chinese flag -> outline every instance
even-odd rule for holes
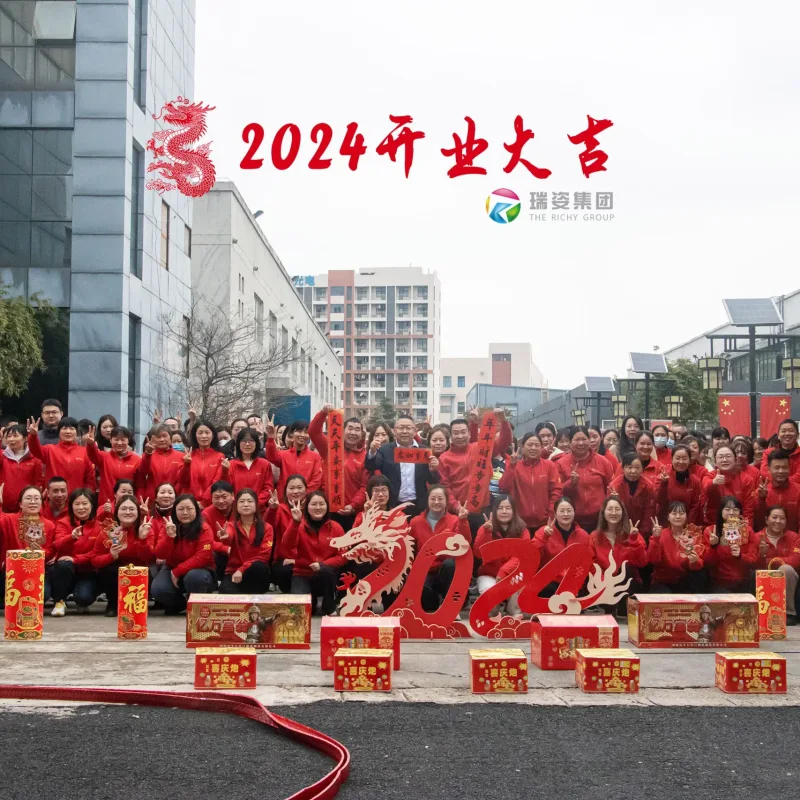
[[[718,401],[720,425],[726,427],[732,436],[741,435],[749,436],[751,431],[750,412],[750,395],[720,395]]]
[[[767,439],[777,433],[781,421],[791,416],[791,402],[790,395],[762,395],[760,399],[760,436]]]

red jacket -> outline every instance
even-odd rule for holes
[[[654,487],[660,479],[662,473],[667,471],[669,467],[661,463],[653,456],[646,466],[643,464],[642,476],[652,482]],[[615,478],[624,475],[623,468],[619,461],[615,468]]]
[[[43,502],[41,514],[43,518],[49,520],[56,526],[62,519],[68,519],[69,513],[66,505],[56,516],[49,502]]]
[[[757,483],[754,498],[754,529],[759,530],[766,526],[766,510],[776,504],[784,508],[787,518],[786,531],[796,531],[798,527],[798,520],[800,516],[800,484],[790,480],[785,487],[779,488],[774,487],[770,479],[766,498],[761,498],[758,492]]]
[[[718,583],[727,584],[738,584],[746,581],[757,562],[758,556],[757,538],[751,528],[747,527],[740,545],[740,554],[737,558],[731,554],[731,548],[720,541],[716,546],[712,547],[710,543],[711,533],[715,531],[715,525],[706,527],[704,534],[704,543],[706,548],[705,563],[710,567],[713,580]]]
[[[654,446],[654,455],[659,464],[667,469],[671,469],[672,465],[672,450],[666,447],[660,449]]]
[[[270,438],[267,442],[266,449],[267,459],[279,468],[280,474],[278,489],[279,498],[283,498],[285,494],[285,488],[288,477],[295,474],[302,475],[306,480],[310,492],[321,488],[323,476],[322,469],[322,460],[319,454],[306,447],[299,455],[294,448],[280,451],[276,447],[274,440]]]
[[[351,505],[355,514],[362,510],[366,499],[366,473],[364,469],[366,451],[363,446],[358,449],[352,450],[344,448],[344,506]],[[323,431],[323,425],[327,417],[327,412],[321,411],[312,419],[308,430],[310,438],[322,460],[322,484],[324,488],[327,478],[328,437]]]
[[[623,474],[614,478],[609,485],[608,490],[609,495],[615,492],[619,497],[621,504],[627,509],[628,515],[632,524],[639,523],[638,528],[642,534],[649,535],[652,530],[652,520],[656,512],[656,491],[652,482],[643,475],[638,481],[635,493],[631,496],[631,487]]]
[[[286,559],[290,559],[294,557],[291,552],[291,542],[288,535],[289,529],[294,522],[289,508],[286,503],[281,503],[276,509],[268,508],[263,516],[266,523],[272,526],[275,540],[274,555],[273,557],[275,562],[281,562]]]
[[[748,522],[752,522],[753,518],[755,502],[754,497],[756,486],[750,477],[735,470],[725,473],[725,485],[719,486],[714,484],[713,479],[719,471],[708,472],[703,482],[704,521],[709,525],[715,524],[721,498],[728,495],[734,495],[742,505],[742,515]]]
[[[0,566],[5,564],[5,555],[8,550],[26,550],[43,549],[39,546],[34,547],[32,541],[27,538],[25,531],[20,532],[22,514],[18,512],[8,514],[4,513],[0,514]],[[44,544],[45,562],[49,563],[55,556],[55,524],[43,517],[39,517],[38,521],[44,532]],[[22,522],[22,527],[26,530],[29,524],[37,525],[37,520],[32,520],[27,524]]]
[[[45,483],[55,476],[64,478],[67,483],[68,492],[78,488],[88,488],[95,491],[96,484],[95,468],[88,456],[86,449],[79,445],[60,442],[58,444],[42,446],[35,432],[28,435],[28,446],[31,454],[43,462],[45,469]]]
[[[2,509],[7,513],[12,513],[19,510],[19,501],[22,491],[28,486],[36,486],[40,491],[44,491],[44,468],[42,462],[28,452],[18,461],[9,457],[4,451],[0,457],[0,482],[3,486],[3,494]]]
[[[616,565],[618,571],[623,562],[628,562],[632,568],[640,568],[647,565],[648,559],[644,537],[638,534],[624,537],[618,535],[613,546],[613,552]],[[596,530],[588,537],[594,563],[599,565],[603,571],[607,570],[610,565],[609,557],[612,550],[611,544],[604,532]],[[634,569],[634,573],[638,574],[638,570]]]
[[[482,561],[477,575],[494,576],[498,581],[514,572],[519,566],[519,559],[515,558],[505,559],[501,558],[490,561]],[[481,560],[480,548],[485,544],[494,540],[504,538],[501,533],[495,532],[484,525],[478,530],[473,547],[473,552],[476,558]],[[526,529],[520,534],[519,539],[525,541],[530,541],[530,532]]]
[[[135,480],[141,457],[130,449],[121,459],[113,450],[100,450],[94,441],[87,441],[86,450],[89,460],[97,466],[100,477],[98,505],[102,505],[107,501],[114,501],[114,487],[118,479]]]
[[[750,477],[754,484],[757,488],[760,478],[760,473],[758,468],[752,464],[748,464],[741,468],[742,475],[743,474]]]
[[[208,505],[202,512],[202,517],[214,534],[214,540],[212,546],[212,551],[228,555],[231,550],[231,536],[226,540],[219,540],[219,530],[218,526],[225,528],[230,520],[233,513],[233,506],[226,516],[213,505]]]
[[[414,552],[417,557],[423,546],[432,536],[448,531],[460,533],[471,544],[472,538],[468,520],[460,520],[456,515],[445,513],[438,521],[433,531],[427,521],[427,510],[412,518],[410,526],[410,533],[415,542]],[[428,573],[437,572],[441,566],[446,556],[440,556],[431,565]]]
[[[234,495],[246,487],[257,493],[259,509],[263,512],[267,505],[274,487],[272,466],[266,459],[256,458],[251,463],[249,469],[243,460],[235,459],[229,461],[230,467],[226,470],[224,466],[220,465],[216,475],[214,481],[223,480],[230,482],[234,488]]]
[[[702,516],[702,485],[699,478],[692,474],[690,469],[686,482],[678,483],[676,471],[670,468],[668,481],[659,480],[657,486],[657,515],[662,525],[666,525],[669,505],[673,502],[680,501],[686,505],[687,511],[687,523],[701,525],[703,521]]]
[[[261,544],[257,546],[254,543],[256,532],[255,523],[251,528],[249,536],[239,522],[229,521],[225,527],[228,534],[228,540],[231,544],[230,557],[226,569],[226,574],[231,575],[238,570],[242,572],[246,571],[254,562],[259,561],[266,564],[271,564],[274,539],[274,535],[272,527],[264,522],[265,530]]]
[[[782,537],[773,545],[766,536],[766,530],[757,535],[757,556],[756,569],[774,569],[781,564],[786,563],[800,573],[800,535],[792,530],[787,529]],[[767,539],[768,549],[766,556],[760,556],[760,547],[761,541]],[[774,559],[778,559],[781,563],[770,566]]]
[[[179,536],[171,537],[167,535],[161,536],[155,548],[155,558],[164,559],[167,566],[177,578],[181,578],[193,569],[205,568],[212,571],[215,565],[212,552],[213,534],[209,526],[203,522],[200,533],[196,539],[187,539]]]
[[[703,481],[706,475],[711,474],[704,464],[691,464],[689,468],[690,474],[698,478],[702,486]]]
[[[137,531],[131,528],[121,530],[122,537],[119,541],[124,541],[126,546],[119,555],[116,563],[121,566],[131,564],[135,566],[149,566],[153,558],[153,547],[154,535],[152,527],[146,539],[139,539]],[[115,563],[110,551],[112,544],[111,538],[108,530],[101,530],[97,535],[91,557],[92,566],[96,571]]]
[[[789,454],[789,466],[790,480],[796,481],[800,482],[800,444]],[[768,456],[776,449],[783,449],[782,448],[770,448],[765,451],[762,456],[760,471],[760,477],[764,479],[769,479],[770,475],[768,467]]]
[[[674,538],[669,527],[665,527],[658,537],[651,536],[648,548],[648,556],[650,564],[654,566],[651,583],[671,585],[679,583],[688,571],[701,571],[705,566],[703,557],[705,550],[705,545],[701,536],[696,537],[694,549],[698,556],[698,560],[693,563],[689,562],[688,557],[682,552],[678,542]]]
[[[613,469],[610,462],[605,458],[596,454],[592,454],[582,462],[576,462],[573,454],[567,454],[557,462],[558,471],[561,478],[564,494],[572,500],[578,520],[584,520],[597,517],[607,494],[607,488],[613,478]],[[579,480],[578,485],[573,488],[570,476],[574,466],[578,468]]]
[[[543,526],[535,532],[533,540],[541,554],[540,569],[567,547],[576,544],[587,544],[589,540],[589,534],[575,523],[565,542],[561,531],[554,522],[553,533],[548,536]],[[558,576],[559,581],[566,572],[566,568]]]
[[[299,524],[293,520],[286,533],[286,546],[291,558],[295,560],[293,574],[307,577],[316,574],[309,566],[313,563],[317,563],[338,569],[346,564],[347,560],[337,548],[333,548],[330,544],[331,539],[342,536],[344,532],[340,525],[332,520],[327,520],[318,531],[309,530],[304,519]]]
[[[193,495],[203,507],[211,505],[211,496],[210,487],[214,483],[222,461],[224,457],[223,453],[209,448],[203,449],[199,448],[192,451],[190,464],[184,464],[181,474],[180,483],[183,491],[187,491]]]
[[[546,522],[552,514],[555,502],[562,496],[563,492],[557,464],[551,461],[540,458],[530,462],[526,459],[519,461],[510,460],[499,482],[499,491],[510,494],[517,504],[518,512],[529,528],[533,530]]]
[[[157,487],[163,483],[168,483],[173,486],[177,496],[185,490],[180,481],[184,465],[183,459],[184,453],[170,448],[168,451],[156,450],[151,454],[145,453],[142,457],[137,473],[136,487],[138,496],[150,500],[150,506],[154,505],[156,491]]]
[[[68,519],[62,520],[56,525],[55,538],[56,559],[66,556],[72,557],[76,570],[82,572],[93,571],[91,558],[95,542],[101,528],[96,519],[74,525]],[[81,535],[76,541],[72,537],[72,532],[76,527],[81,527]]]

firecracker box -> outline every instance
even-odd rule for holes
[[[186,639],[188,648],[216,646],[252,647],[258,649],[310,649],[311,617],[311,595],[245,595],[191,594],[188,601],[186,623]]]
[[[340,649],[391,649],[393,653],[393,670],[400,670],[400,649],[401,629],[399,617],[338,617],[326,616],[321,619],[320,636],[321,670],[333,670],[335,653]]]
[[[759,635],[760,639],[775,640],[784,640],[786,636],[786,581],[785,574],[779,570],[756,570],[756,598],[758,603]]]
[[[391,691],[393,650],[389,649],[357,649],[341,648],[334,654],[334,690],[339,691]]]
[[[499,649],[473,649],[469,651],[471,666],[471,693],[526,693],[528,689],[528,675],[527,658],[521,649],[511,648]]]
[[[8,550],[5,555],[5,620],[4,635],[6,640],[26,641],[42,639],[43,625],[45,566],[45,555],[43,550]]]
[[[757,600],[752,594],[689,595],[653,595],[637,595],[628,599],[628,641],[641,648],[757,648],[759,640]]]
[[[251,689],[256,687],[256,654],[252,649],[242,648],[198,648],[195,652],[195,671],[194,688],[199,689]]]
[[[613,615],[575,615],[539,614],[531,621],[531,662],[543,670],[567,670],[575,668],[575,651],[579,648],[619,648],[619,627]]]
[[[639,692],[640,658],[628,649],[607,649],[579,648],[576,652],[575,677],[577,686],[585,692],[628,693]]]
[[[721,651],[716,653],[716,686],[726,693],[786,693],[787,689],[786,658],[773,652],[759,651]]]
[[[118,574],[118,638],[129,640],[147,639],[148,608],[148,594],[149,568],[145,566],[137,566],[129,565],[119,567]]]

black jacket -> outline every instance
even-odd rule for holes
[[[394,462],[394,452],[398,445],[391,441],[381,446],[374,456],[369,452],[365,460],[365,469],[370,472],[381,472],[390,482],[390,496],[389,507],[393,508],[400,504],[399,495],[401,484],[401,476],[400,465]],[[438,473],[432,473],[428,464],[415,464],[415,489],[416,493],[415,510],[419,512],[427,508],[428,484],[437,483],[439,478]]]

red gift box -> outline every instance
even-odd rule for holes
[[[640,660],[632,651],[625,649],[581,649],[576,650],[575,678],[577,686],[585,692],[626,693],[634,693],[639,692]]]
[[[334,690],[339,691],[390,691],[392,679],[392,663],[393,651],[389,649],[343,649],[336,651],[334,658]]]
[[[489,649],[481,650],[473,649],[469,651],[471,666],[471,687],[472,693],[526,693],[528,689],[528,674],[527,659],[522,649],[510,648],[504,649]]]
[[[778,640],[784,640],[786,636],[786,581],[785,574],[779,570],[756,570],[756,597],[758,604],[759,628],[759,639]]]
[[[141,567],[130,565],[118,567],[118,639],[146,639],[147,635],[148,607],[148,591],[149,569],[145,566]]]
[[[252,647],[258,649],[310,649],[311,617],[311,595],[241,595],[191,594],[188,601],[186,623],[186,639],[188,648],[228,645]]]
[[[757,598],[748,594],[693,595],[654,595],[638,595],[628,599],[628,641],[641,648],[751,648],[759,646]]]
[[[543,670],[560,670],[575,669],[575,651],[579,648],[615,648],[619,646],[619,626],[612,615],[574,615],[540,614],[531,621],[531,662]]]
[[[251,689],[256,687],[256,653],[250,648],[198,648],[195,652],[195,670],[194,689]]]
[[[6,580],[5,585],[5,639],[23,641],[38,640],[42,638],[44,605],[45,555],[42,550],[8,550],[5,555]]]
[[[776,653],[757,651],[722,651],[716,653],[716,665],[715,680],[716,686],[726,693],[787,693],[786,658]]]
[[[393,670],[400,669],[400,649],[401,629],[399,617],[336,617],[326,616],[321,619],[320,636],[321,670],[333,670],[335,653],[340,649],[391,649],[393,653]]]

